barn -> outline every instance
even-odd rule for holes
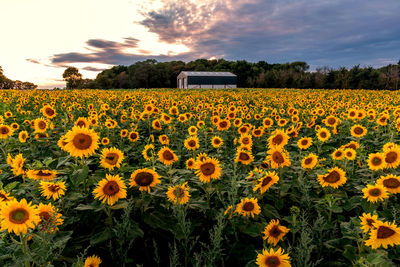
[[[195,88],[237,88],[237,76],[229,72],[214,72],[192,71],[182,71],[177,77],[177,88],[184,88],[188,89]]]

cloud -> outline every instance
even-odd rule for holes
[[[189,52],[173,54],[167,52],[162,55],[153,55],[146,49],[138,47],[140,40],[133,38],[125,38],[123,42],[117,42],[100,39],[92,39],[87,41],[88,54],[74,52],[57,54],[52,57],[52,63],[58,65],[80,62],[116,65],[129,65],[136,61],[151,58],[161,61],[168,60],[182,60],[186,61],[198,58],[223,57],[230,60],[245,59],[251,61],[265,60],[269,62],[306,61],[314,68],[321,65],[328,65],[333,67],[363,64],[379,65],[383,62],[397,61],[400,53],[400,27],[398,21],[398,14],[400,10],[400,2],[396,0],[388,0],[384,2],[377,0],[366,1],[358,0],[347,1],[343,0],[332,1],[328,0],[247,0],[243,1],[225,0],[186,1],[157,0],[159,8],[153,9],[151,3],[140,11],[144,18],[138,23],[152,33],[156,34],[161,42],[173,44],[184,44],[189,48]],[[136,48],[135,52],[126,52],[132,48]]]

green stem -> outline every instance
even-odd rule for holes
[[[27,236],[25,235],[20,234],[20,238],[25,261],[25,267],[30,267],[30,262],[28,258],[28,248],[29,250],[27,242]]]

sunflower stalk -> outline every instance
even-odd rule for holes
[[[21,234],[20,235],[20,242],[22,246],[22,250],[24,255],[25,264],[24,262],[25,267],[30,267],[31,265],[29,260],[28,257],[29,248],[27,242],[27,235]]]

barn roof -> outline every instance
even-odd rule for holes
[[[197,71],[182,71],[181,74],[184,74],[188,76],[220,76],[218,77],[225,76],[232,76],[236,77],[237,76],[230,72],[215,72]]]

